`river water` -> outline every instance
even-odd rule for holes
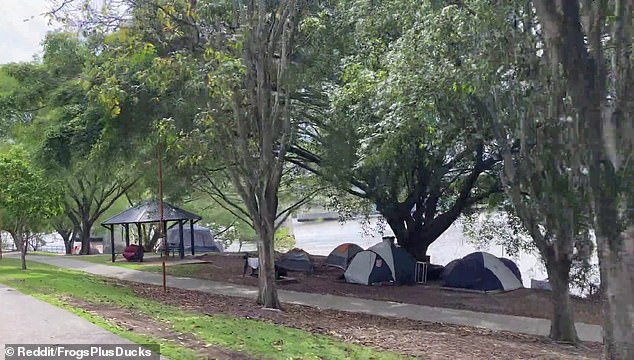
[[[361,220],[350,220],[343,223],[336,221],[321,221],[299,222],[294,218],[292,222],[292,231],[296,240],[296,247],[303,249],[311,254],[318,255],[327,255],[339,244],[348,242],[357,244],[364,248],[368,248],[380,241],[383,235],[389,236],[393,235],[389,227],[385,228],[378,218],[371,218],[368,223]],[[462,225],[457,222],[429,247],[428,252],[433,264],[445,265],[451,261],[476,251],[486,251],[498,257],[510,257],[504,251],[503,247],[498,245],[492,245],[486,248],[478,249],[469,241],[462,231]],[[530,287],[530,279],[543,280],[547,278],[544,266],[535,254],[521,253],[518,258],[513,258],[522,272],[522,279],[525,287]],[[242,247],[242,251],[252,251],[256,248],[252,243]],[[238,251],[238,244],[233,244],[227,251]],[[381,235],[380,229],[384,229]]]

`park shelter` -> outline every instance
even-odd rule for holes
[[[141,234],[141,224],[161,223],[160,210],[160,200],[148,200],[106,220],[101,225],[110,230],[111,240],[112,262],[115,262],[114,227],[117,225],[123,226],[125,233],[125,239],[126,247],[130,246],[130,225],[135,225]],[[184,225],[189,222],[190,228],[197,222],[202,219],[200,216],[167,203],[163,201],[163,233],[167,235],[168,224],[172,222],[172,226],[178,226],[179,238],[179,242],[178,246],[180,258],[183,259],[185,254],[184,237]],[[194,244],[194,233],[190,231],[190,244]],[[191,246],[192,255],[196,254],[194,245]]]
[[[410,284],[414,282],[414,278],[416,262],[414,258],[404,249],[396,246],[390,241],[383,241],[363,251],[357,253],[352,260],[344,274],[345,279],[349,283],[354,283],[367,285],[371,285],[376,283],[391,282],[398,285],[405,284]]]
[[[442,274],[444,286],[456,288],[460,288],[484,291],[505,291],[514,290],[522,287],[521,276],[516,264],[512,261],[508,259],[500,259],[490,253],[482,252],[476,252],[457,260],[450,262],[445,268]]]
[[[349,264],[356,254],[364,250],[359,245],[352,243],[345,243],[341,244],[331,251],[324,263],[327,266],[338,267],[344,270],[346,270]]]

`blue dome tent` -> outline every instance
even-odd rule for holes
[[[458,288],[470,289],[484,291],[493,291],[500,290],[507,291],[517,289],[522,287],[521,276],[518,268],[510,259],[500,259],[491,254],[484,252],[476,252],[466,256],[459,260],[455,260],[448,264],[443,273],[443,278],[444,286]]]

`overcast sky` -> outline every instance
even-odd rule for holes
[[[30,61],[34,54],[41,54],[41,43],[47,31],[54,29],[48,26],[48,20],[42,15],[47,9],[48,2],[45,0],[0,0],[0,64],[9,62]]]

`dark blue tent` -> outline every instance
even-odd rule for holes
[[[504,263],[513,261],[506,259],[503,261],[491,254],[483,252],[477,252],[467,255],[461,259],[448,264],[443,273],[443,278],[444,286],[485,291],[502,290],[513,290],[522,287],[521,276],[518,276],[519,270],[515,264],[509,265]]]

